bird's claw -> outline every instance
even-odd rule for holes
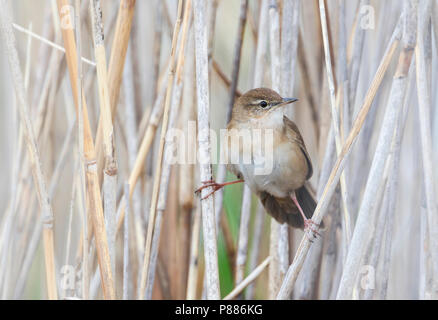
[[[204,184],[196,190],[195,189],[195,194],[200,195],[203,189],[210,187],[214,188],[213,189],[213,191],[200,199],[203,200],[207,198],[223,187],[223,184],[218,183],[213,180],[209,180],[207,181],[203,181],[200,183]]]
[[[309,240],[309,241],[313,243],[313,239],[315,239],[319,236],[321,236],[322,235],[318,232],[319,224],[316,224],[313,220],[309,219],[305,219],[304,222],[304,230],[308,236]]]

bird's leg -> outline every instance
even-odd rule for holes
[[[196,194],[200,193],[203,189],[210,187],[214,188],[212,189],[214,190],[202,198],[202,200],[206,199],[217,191],[226,186],[238,183],[244,182],[245,181],[241,179],[239,180],[228,182],[222,183],[218,183],[213,180],[206,181],[202,181],[203,186],[202,186],[195,191]]]
[[[314,226],[315,225],[316,227],[320,226],[313,221],[313,220],[306,218],[306,217],[296,197],[296,196],[295,192],[292,192],[291,197],[293,201],[297,207],[304,221],[304,230],[308,230],[312,231],[314,236],[316,237],[318,234],[320,237],[320,234]]]

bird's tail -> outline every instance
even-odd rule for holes
[[[260,192],[260,199],[266,211],[275,219],[280,223],[286,223],[292,227],[304,229],[304,221],[298,209],[293,201],[290,197],[282,198],[277,198],[266,192]],[[306,184],[295,191],[297,200],[304,212],[306,218],[311,218],[316,207],[316,201],[309,186]],[[320,227],[323,227],[322,222]]]

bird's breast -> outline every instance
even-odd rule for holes
[[[234,144],[232,143],[231,148],[238,148],[239,152],[239,162],[230,164],[231,170],[235,173],[240,173],[253,192],[257,193],[265,191],[276,197],[286,197],[293,191],[301,187],[305,182],[308,169],[306,159],[299,146],[291,140],[285,139],[283,130],[279,129],[273,129],[270,134],[272,135],[272,141],[271,145],[266,139],[269,134],[265,137],[262,131],[262,139],[252,139],[250,145],[241,142],[236,145],[238,140],[234,138]]]

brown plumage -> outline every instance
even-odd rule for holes
[[[233,110],[232,118],[227,127],[229,129],[259,129],[264,130],[273,129],[273,168],[271,173],[266,175],[254,175],[254,163],[232,163],[230,158],[226,167],[239,178],[244,180],[248,184],[252,191],[258,195],[266,211],[280,223],[285,223],[296,228],[303,228],[308,226],[309,221],[305,222],[293,198],[297,200],[302,209],[306,219],[310,219],[316,207],[316,201],[306,181],[312,176],[313,170],[310,158],[299,130],[295,123],[283,115],[281,106],[294,102],[298,99],[283,98],[273,90],[265,88],[259,88],[248,91],[236,100]],[[234,147],[239,149],[242,159],[245,152],[241,145]],[[225,143],[228,148],[233,147],[233,142],[228,139]]]
[[[282,198],[277,198],[266,192],[260,192],[259,197],[266,211],[280,223],[286,223],[292,227],[304,229],[304,221],[299,212],[297,207],[290,197]],[[306,217],[310,220],[316,207],[316,202],[314,197],[306,184],[295,191],[297,199],[301,206]],[[322,223],[320,227],[324,227]]]

